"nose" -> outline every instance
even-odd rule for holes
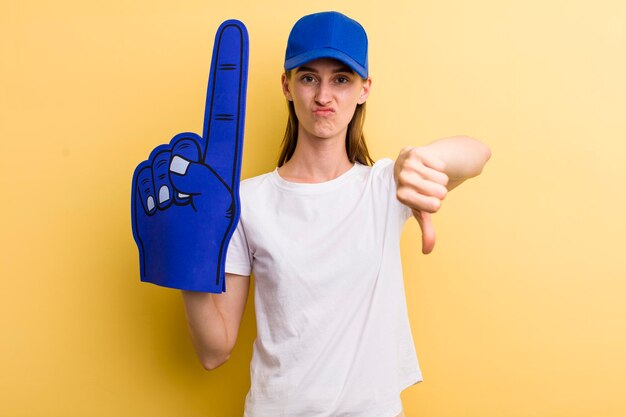
[[[326,105],[331,102],[332,98],[330,86],[325,82],[320,82],[317,89],[316,93],[315,98],[316,103],[320,105]]]

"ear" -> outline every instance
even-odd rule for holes
[[[367,79],[363,80],[363,84],[361,90],[358,101],[358,104],[362,104],[365,103],[370,93],[372,81],[370,76]]]
[[[291,93],[289,89],[288,80],[286,73],[283,73],[281,77],[281,82],[283,93],[288,101],[293,101],[293,99]]]

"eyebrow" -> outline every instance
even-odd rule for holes
[[[350,73],[354,73],[354,72],[351,68],[346,65],[341,65],[343,66],[338,67],[333,70],[333,73],[344,73],[342,72]],[[314,68],[305,65],[297,68],[296,73],[302,72],[309,72],[318,73],[318,71]]]

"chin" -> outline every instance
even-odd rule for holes
[[[319,129],[315,129],[312,133],[317,137],[321,139],[330,139],[340,135],[341,131],[335,129],[329,128],[323,128]]]
[[[321,140],[330,140],[337,137],[340,134],[337,132],[318,132],[320,133],[316,133],[315,136],[316,137]]]

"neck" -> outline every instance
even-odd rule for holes
[[[349,160],[346,152],[345,143],[346,132],[334,138],[319,138],[308,135],[300,128],[296,148],[291,158],[284,165],[279,168],[279,174],[286,180],[294,182],[307,183],[318,183],[333,180],[349,170],[353,165]]]

